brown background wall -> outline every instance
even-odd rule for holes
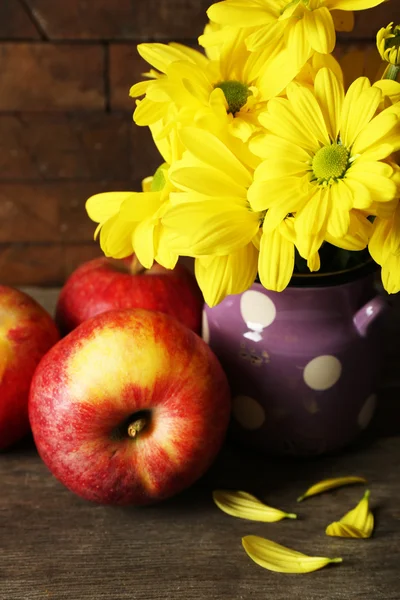
[[[61,283],[78,264],[100,253],[92,238],[94,227],[86,215],[84,205],[86,198],[95,192],[117,189],[140,189],[140,181],[157,167],[158,159],[146,129],[134,126],[132,122],[133,101],[127,96],[130,86],[141,79],[140,73],[147,68],[136,52],[136,43],[143,41],[180,41],[192,43],[201,32],[206,20],[205,11],[212,0],[0,0],[0,282],[17,285],[28,284],[52,285]],[[351,35],[341,37],[341,45],[373,43],[377,28],[400,19],[400,0],[391,0],[386,4],[356,15],[356,29]]]

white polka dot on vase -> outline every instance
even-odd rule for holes
[[[233,398],[233,414],[235,418],[242,427],[249,430],[254,430],[260,428],[263,424],[265,420],[265,412],[262,406],[254,399],[248,396],[239,395]]]
[[[210,334],[208,320],[207,315],[205,310],[203,310],[202,319],[202,339],[208,344],[210,340]]]
[[[249,329],[262,329],[270,325],[275,320],[276,314],[276,309],[274,304],[270,298],[261,292],[250,290],[242,293],[240,304],[240,309],[243,320],[245,321]]]
[[[368,397],[361,410],[358,416],[358,424],[361,429],[366,429],[370,422],[372,418],[376,408],[377,398],[375,394]]]
[[[308,387],[314,390],[321,391],[327,390],[337,383],[341,375],[342,370],[342,366],[340,362],[336,357],[329,355],[323,355],[312,359],[306,366],[303,373],[304,380]]]

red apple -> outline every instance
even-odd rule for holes
[[[55,325],[50,316],[42,307],[26,294],[12,288],[0,285],[0,450],[19,440],[29,431],[28,404],[29,388],[34,371],[41,358],[59,339],[59,335]]]
[[[230,394],[226,377],[216,357],[202,339],[175,319],[161,313],[138,309],[111,311],[84,322],[54,347],[41,362],[32,381],[30,400],[30,419],[36,445],[40,455],[52,473],[68,488],[85,499],[106,504],[123,504],[144,505],[170,497],[192,484],[207,470],[220,448],[227,428],[230,410]]]
[[[178,265],[172,270],[166,269],[157,264],[147,271],[131,259],[121,260],[108,259],[103,257],[89,261],[78,268],[67,281],[60,294],[56,311],[56,321],[62,333],[67,333],[86,320],[106,311],[129,308],[142,308],[161,312],[173,316],[195,332],[200,333],[203,304],[203,298],[193,275],[183,265]]]

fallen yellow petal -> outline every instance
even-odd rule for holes
[[[267,539],[256,536],[250,535],[242,538],[242,543],[245,550],[249,557],[260,566],[272,571],[284,573],[307,573],[318,570],[331,563],[341,563],[343,558],[337,558],[315,557],[306,555],[278,544]]]
[[[344,515],[340,521],[331,523],[326,529],[326,534],[330,536],[362,539],[369,538],[372,534],[374,526],[374,517],[369,508],[369,501],[370,493],[368,489],[361,500],[356,507]]]
[[[232,516],[255,521],[266,522],[276,522],[285,518],[296,519],[298,516],[292,513],[287,513],[281,510],[266,505],[252,495],[246,492],[240,491],[233,492],[233,491],[217,490],[213,492],[213,499],[216,505],[224,512]]]
[[[297,499],[298,502],[300,502],[306,498],[320,494],[330,490],[338,488],[343,486],[348,485],[359,483],[367,483],[366,479],[362,477],[352,476],[337,478],[326,479],[321,481],[308,488],[306,492]]]

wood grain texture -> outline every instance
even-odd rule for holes
[[[38,243],[61,242],[67,243],[86,242],[92,240],[96,225],[88,217],[85,208],[85,202],[92,195],[103,192],[116,190],[123,191],[132,189],[131,181],[117,181],[73,182],[55,182],[42,185],[34,184],[0,184],[0,243],[25,243],[34,242]]]
[[[40,34],[26,10],[23,7],[19,0],[2,0],[0,3],[0,41],[16,39],[39,39],[41,38]]]
[[[57,45],[49,44],[2,43],[0,47],[0,111],[86,110],[105,109],[104,59],[104,50],[100,45],[74,44]]]
[[[86,242],[76,244],[54,243],[50,244],[16,243],[0,244],[0,279],[2,284],[14,286],[29,285],[44,285],[51,286],[63,284],[68,276],[82,263],[102,254],[96,242]]]
[[[42,182],[50,180],[76,180],[129,179],[134,176],[130,168],[131,137],[136,133],[134,126],[128,115],[95,112],[87,114],[41,114],[29,112],[9,115],[0,115],[0,181],[14,180],[31,182],[35,181]]]
[[[25,0],[35,18],[40,23],[48,38],[52,40],[69,39],[94,39],[99,40],[118,39],[122,40],[131,39],[139,40],[154,39],[184,39],[197,37],[201,32],[207,20],[205,12],[210,4],[209,0],[121,0],[117,2],[110,0],[70,0],[66,2],[56,2],[52,0]]]
[[[277,600],[370,600],[398,600],[400,588],[398,565],[400,530],[399,492],[400,438],[385,438],[336,456],[305,462],[270,459],[227,445],[215,465],[203,480],[179,496],[161,505],[143,509],[102,507],[87,503],[72,494],[52,477],[29,443],[0,455],[0,476],[2,491],[0,498],[1,600],[41,600],[47,598],[58,600],[140,600],[239,600],[273,598]],[[376,520],[376,530],[373,538],[367,541],[330,538],[324,535],[325,527],[357,503],[363,492],[363,487],[344,488],[297,505],[295,499],[310,484],[322,478],[355,472],[368,478]],[[343,557],[344,564],[309,575],[287,575],[268,572],[251,562],[241,547],[241,537],[250,534],[260,535],[310,554]],[[242,489],[254,493],[272,505],[296,511],[300,519],[274,524],[263,524],[234,519],[219,511],[212,503],[211,492],[217,488]]]
[[[162,161],[147,129],[134,126],[131,117],[135,103],[128,95],[130,86],[141,79],[141,73],[148,68],[137,53],[136,44],[145,41],[181,41],[193,47],[206,21],[206,10],[211,0],[37,0],[0,0],[0,216],[0,239],[1,281],[21,284],[25,282],[49,284],[60,281],[68,270],[65,264],[76,265],[79,258],[77,252],[91,248],[91,229],[82,207],[88,190],[114,189],[119,182],[127,189],[140,190],[141,179],[153,173]],[[375,8],[355,13],[356,26],[353,32],[338,35],[338,51],[369,41],[370,53],[362,66],[362,73],[373,77],[372,68],[377,56],[374,46],[375,31],[391,21],[400,21],[400,0],[390,0]],[[352,61],[351,77],[360,75]]]
[[[110,86],[110,101],[112,110],[125,110],[133,113],[135,106],[135,100],[129,96],[130,87],[134,84],[144,79],[142,73],[148,71],[149,67],[147,63],[141,58],[137,51],[137,45],[132,43],[130,44],[110,44],[109,49],[109,64]]]

